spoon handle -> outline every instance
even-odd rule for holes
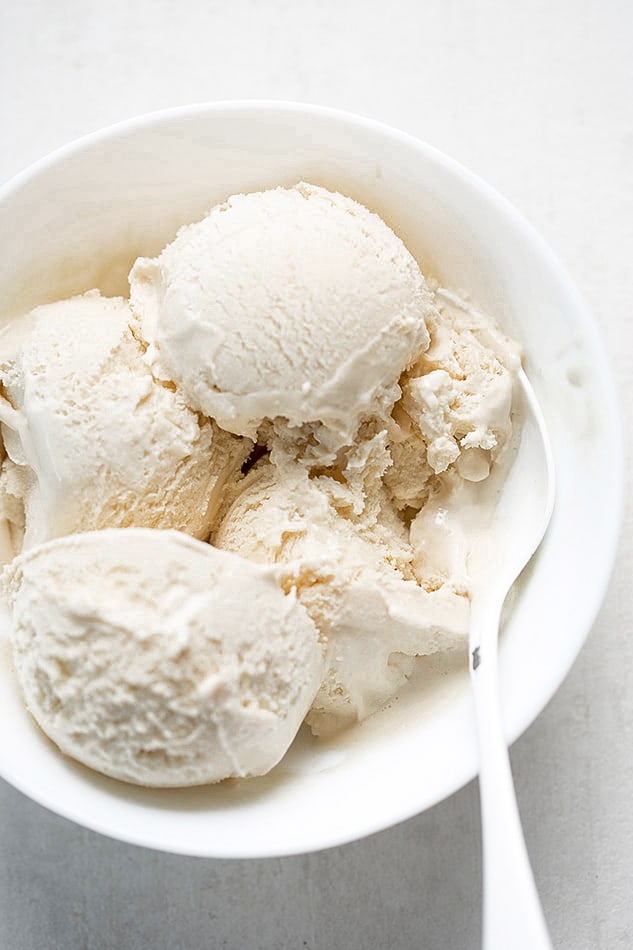
[[[551,943],[533,876],[522,830],[506,743],[501,723],[498,682],[496,644],[484,652],[481,648],[471,656],[470,666],[479,744],[480,762],[479,774],[482,821],[484,898],[483,903],[483,950],[551,950]]]

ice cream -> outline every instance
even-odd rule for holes
[[[404,525],[394,512],[377,474],[365,484],[366,500],[348,482],[324,475],[311,478],[300,464],[275,465],[265,461],[249,474],[237,499],[226,514],[213,538],[215,544],[263,564],[274,563],[281,568],[284,587],[295,591],[327,643],[326,672],[306,720],[316,735],[330,734],[373,713],[394,696],[412,671],[414,657],[462,647],[468,630],[468,598],[462,579],[445,578],[442,583],[426,584],[428,575],[417,577],[414,568],[415,555]],[[379,439],[372,451],[384,461],[384,446]]]
[[[263,420],[271,420],[278,431],[287,431],[291,440],[309,442],[332,454],[352,441],[363,417],[388,414],[396,397],[399,374],[429,342],[425,321],[432,299],[418,265],[399,238],[376,214],[349,198],[303,182],[295,187],[235,196],[213,210],[201,221],[183,228],[157,259],[138,259],[130,275],[132,307],[140,319],[140,334],[149,343],[156,373],[177,383],[190,405],[212,417],[226,430],[255,439]]]
[[[257,565],[176,532],[141,529],[112,529],[65,537],[34,548],[14,560],[5,579],[12,611],[15,665],[28,708],[47,735],[68,755],[108,776],[147,786],[184,786],[267,772],[279,761],[297,732],[322,677],[322,653],[315,627],[292,593],[281,592],[275,567]]]
[[[469,621],[468,553],[485,529],[511,456],[519,352],[489,317],[424,275],[405,245],[379,217],[350,198],[304,183],[229,198],[200,221],[184,227],[156,259],[138,258],[130,273],[130,301],[104,299],[96,292],[38,309],[0,337],[0,419],[6,454],[0,470],[0,500],[19,555],[6,574],[14,625],[16,667],[30,711],[61,749],[108,775],[151,785],[186,785],[266,772],[280,759],[304,719],[317,736],[333,733],[374,713],[400,690],[423,656],[466,647]],[[164,529],[177,528],[203,542]]]
[[[481,313],[465,300],[441,287],[436,287],[434,295],[436,309],[427,316],[431,343],[401,378],[402,396],[394,412],[397,427],[391,434],[391,449],[394,465],[386,474],[385,481],[398,507],[420,508],[427,499],[429,478],[453,470],[466,482],[478,482],[488,477],[492,465],[500,456],[511,440],[513,396],[517,373],[520,366],[520,352],[517,344],[504,335],[489,317]]]
[[[95,292],[38,308],[0,334],[0,423],[6,455],[0,469],[0,502],[9,523],[15,551],[70,532],[128,525],[180,529],[200,538],[207,538],[225,481],[235,475],[250,450],[248,443],[221,431],[215,423],[189,408],[179,392],[155,379],[143,359],[143,348],[129,330],[131,316],[127,300],[104,298]]]
[[[435,295],[437,308],[429,319],[430,345],[400,378],[402,395],[384,429],[381,418],[369,419],[357,433],[354,446],[340,451],[335,466],[305,469],[286,440],[272,437],[270,461],[261,461],[242,483],[241,492],[224,514],[212,538],[215,544],[259,562],[283,565],[285,585],[293,585],[328,646],[326,674],[306,720],[316,735],[329,734],[376,711],[397,693],[413,670],[416,657],[462,648],[467,643],[469,616],[468,548],[485,532],[504,473],[504,451],[510,447],[513,387],[519,360],[517,347],[463,300],[437,288]]]

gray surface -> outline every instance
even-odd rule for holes
[[[633,341],[631,327],[633,220],[633,9],[627,0],[532,0],[514,6],[501,0],[396,2],[203,2],[58,0],[28,0],[0,11],[0,181],[75,136],[145,110],[207,99],[269,96],[319,102],[368,114],[410,131],[464,162],[505,193],[536,225],[567,265],[600,323],[622,397],[627,432],[633,426]],[[51,815],[0,782],[0,946],[2,950],[180,948],[429,948],[464,950],[479,947],[479,844],[477,791],[474,784],[423,815],[370,839],[316,855],[281,860],[223,862],[186,859],[149,852],[102,838]],[[557,948],[633,948],[633,607],[629,583],[633,564],[633,520],[629,487],[623,539],[611,589],[587,645],[565,684],[534,726],[512,749],[528,845]]]

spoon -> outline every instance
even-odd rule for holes
[[[502,608],[508,592],[541,543],[552,515],[555,491],[553,457],[541,409],[525,372],[521,369],[519,375],[523,422],[520,443],[493,515],[483,548],[479,548],[469,569],[472,582],[471,623],[469,638],[470,671],[480,758],[479,772],[483,849],[483,950],[546,950],[551,944],[533,876],[521,826],[506,743],[501,722],[498,679],[498,633]]]

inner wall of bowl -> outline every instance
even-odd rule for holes
[[[146,124],[141,130],[123,127],[118,134],[90,139],[79,149],[60,154],[30,176],[0,209],[1,221],[7,245],[2,264],[2,281],[8,303],[2,321],[39,303],[79,293],[96,286],[107,294],[126,294],[128,270],[137,255],[153,256],[173,237],[180,225],[200,218],[212,206],[234,193],[290,184],[305,179],[349,194],[380,213],[402,238],[424,267],[473,291],[483,304],[496,312],[504,307],[502,289],[491,275],[500,272],[481,250],[484,246],[459,213],[452,195],[443,196],[442,168],[435,157],[428,169],[424,154],[411,155],[393,149],[381,133],[321,115],[278,111],[219,110],[205,115],[196,112]]]
[[[552,529],[510,618],[503,642],[502,682],[508,735],[515,737],[538,713],[566,673],[592,622],[608,571],[614,519],[602,517],[589,527],[576,513],[593,511],[593,490],[602,460],[618,438],[612,423],[597,428],[597,409],[612,400],[595,330],[563,273],[532,233],[501,199],[450,161],[412,139],[359,119],[307,107],[232,106],[186,110],[125,125],[58,154],[8,189],[0,206],[0,250],[3,322],[37,304],[98,287],[106,294],[127,294],[127,271],[137,255],[155,255],[183,223],[195,220],[230,194],[308,180],[348,194],[377,211],[397,231],[425,269],[454,289],[465,291],[521,341],[553,434],[560,495]],[[168,794],[129,789],[91,775],[56,754],[34,728],[13,692],[5,692],[27,767],[16,766],[17,757],[0,760],[0,772],[32,797],[82,823],[115,836],[174,851],[222,856],[282,854],[335,844],[378,829],[417,812],[446,796],[475,774],[476,754],[466,676],[454,673],[427,676],[425,688],[406,690],[392,706],[332,744],[299,743],[275,777],[236,791],[234,787]],[[45,763],[48,789],[42,790],[37,763]],[[585,550],[587,527],[595,533],[592,551]]]

